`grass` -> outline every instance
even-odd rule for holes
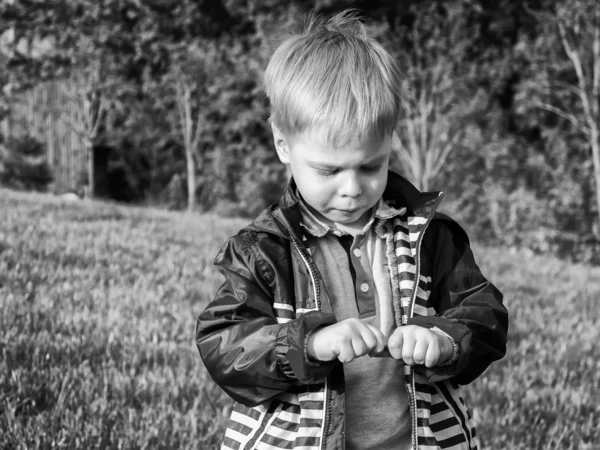
[[[504,292],[511,319],[507,357],[497,363],[472,385],[468,398],[475,407],[475,414],[484,448],[563,449],[600,449],[600,405],[598,394],[600,390],[600,309],[600,268],[568,263],[553,258],[520,254],[507,254],[500,249],[478,249],[477,253],[483,270]]]
[[[197,216],[95,202],[65,203],[51,196],[0,191],[0,449],[208,449],[218,447],[231,402],[207,376],[194,345],[195,319],[222,280],[211,264],[221,243],[246,223],[209,215]],[[600,346],[595,344],[600,340],[600,269],[518,253],[475,247],[482,270],[503,290],[512,317],[508,355],[468,388],[468,402],[474,414],[483,448],[540,449],[600,449]]]

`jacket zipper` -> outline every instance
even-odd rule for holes
[[[331,392],[328,388],[328,382],[326,377],[324,387],[325,393],[323,409],[323,432],[321,437],[320,448],[322,450],[326,450],[326,441],[325,437],[329,434],[332,411],[331,413],[330,402]],[[292,243],[301,257],[309,272],[313,286],[313,291],[315,296],[315,300],[318,310],[321,310],[320,291],[320,284],[316,282],[316,278],[311,263],[304,254],[302,245],[292,236],[291,237]]]
[[[408,318],[412,318],[414,314],[414,307],[418,290],[418,286],[420,279],[421,263],[420,252],[422,239],[442,199],[444,194],[440,192],[429,214],[416,242],[415,263],[415,282],[411,299],[409,306]],[[410,408],[412,420],[412,446],[413,450],[418,450],[418,438],[417,434],[418,428],[418,423],[416,413],[417,408],[416,403],[416,390],[414,376],[414,370],[411,366],[409,379],[410,385],[408,390],[409,394]]]
[[[332,393],[328,386],[328,382],[326,377],[325,382],[325,390],[326,394],[324,404],[325,417],[324,418],[324,425],[323,427],[324,431],[321,438],[321,450],[326,450],[326,436],[328,436],[330,429],[332,412],[330,406],[331,397]]]
[[[322,310],[321,309],[320,292],[320,285],[316,281],[313,269],[310,263],[307,258],[304,254],[302,249],[302,245],[291,235],[291,239],[295,247],[309,271],[309,272],[313,286],[313,290],[318,311]]]

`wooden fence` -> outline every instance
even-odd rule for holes
[[[46,148],[47,158],[53,173],[54,181],[50,190],[58,195],[67,192],[77,192],[87,184],[87,167],[84,141],[75,131],[71,124],[76,122],[80,112],[67,93],[67,86],[64,81],[50,81],[33,88],[21,95],[15,104],[11,106],[11,113],[6,119],[0,122],[0,132],[5,138],[16,137],[28,134],[43,142]]]

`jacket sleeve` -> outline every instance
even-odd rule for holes
[[[459,353],[458,360],[453,364],[432,369],[425,369],[425,376],[431,381],[439,381],[449,379],[459,384],[468,384],[482,374],[492,362],[500,359],[505,355],[508,329],[508,312],[502,302],[503,297],[500,291],[484,277],[474,259],[466,234],[458,224],[443,215],[440,220],[434,220],[424,238],[422,253],[428,258],[432,269],[432,280],[431,299],[437,312],[437,316],[412,318],[409,323],[430,328],[437,327],[454,339],[458,345]]]
[[[272,257],[257,248],[256,233],[235,235],[223,247],[215,259],[215,264],[226,279],[218,290],[214,299],[198,317],[196,331],[196,344],[209,374],[222,389],[236,401],[249,406],[255,406],[295,386],[315,382],[325,377],[334,365],[308,362],[305,352],[305,342],[311,332],[320,326],[335,323],[334,315],[317,312],[311,312],[290,320],[286,323],[278,323],[273,309],[274,293],[279,292],[275,284],[283,282],[291,276],[291,267],[282,260],[281,247]]]

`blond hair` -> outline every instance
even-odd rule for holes
[[[400,85],[401,81],[399,69],[390,54],[375,40],[367,36],[366,29],[353,10],[346,10],[326,20],[310,17],[303,32],[287,38],[274,52],[267,67],[264,79],[265,89],[271,104],[271,122],[284,134],[289,137],[324,126],[330,143],[339,144],[345,139],[391,133],[397,122],[401,105]]]

